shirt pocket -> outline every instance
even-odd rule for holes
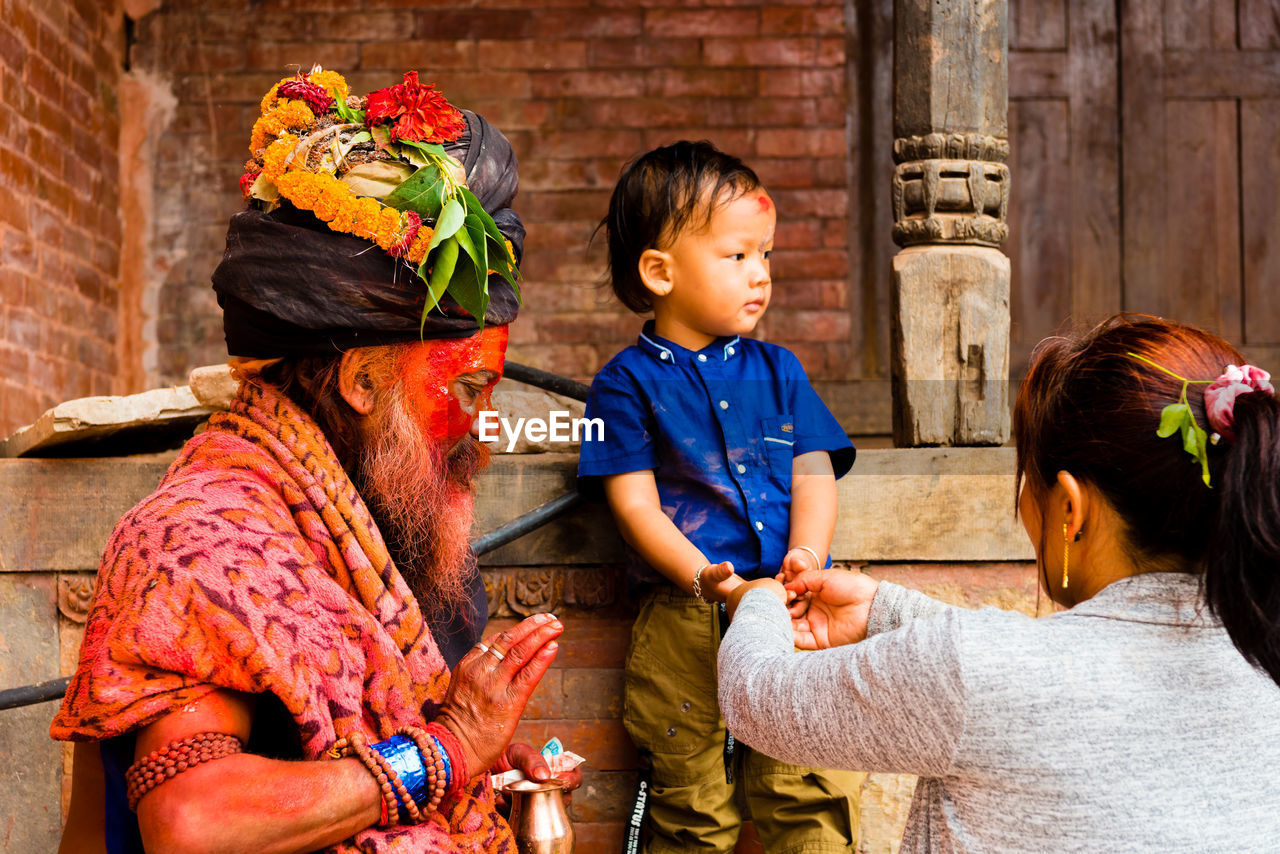
[[[765,456],[774,475],[789,482],[791,477],[794,453],[795,432],[794,427],[794,417],[789,414],[780,414],[763,419],[761,424],[762,442]]]

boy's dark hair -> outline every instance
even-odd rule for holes
[[[681,141],[652,150],[630,162],[624,169],[613,192],[607,215],[597,228],[606,230],[610,281],[615,294],[624,305],[638,314],[652,310],[652,295],[639,276],[638,261],[643,252],[673,237],[689,226],[698,215],[704,217],[698,226],[706,227],[716,207],[762,185],[755,172],[738,158],[720,151],[707,141]]]

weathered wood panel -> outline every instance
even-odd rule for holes
[[[1236,42],[1236,14],[1235,3],[1222,0],[1164,0],[1164,30],[1165,46],[1170,49],[1196,49],[1233,48]]]
[[[890,267],[895,248],[889,235],[893,219],[887,182],[894,169],[892,144],[893,0],[861,0],[848,5],[846,16],[849,42],[846,88],[850,98],[848,108],[852,147],[850,157],[853,174],[846,240],[849,252],[851,328],[855,337],[852,348],[854,356],[847,377],[889,378],[890,304]],[[891,416],[884,421],[884,433],[891,431]]]
[[[839,518],[831,552],[834,561],[995,561],[1024,560],[1033,556],[1030,545],[1014,514],[1014,456],[1011,448],[869,450],[861,452],[851,473],[838,482]],[[621,547],[606,506],[581,507],[559,521],[483,557],[482,564],[490,566],[528,566],[542,564],[588,564],[621,560]],[[560,494],[571,483],[576,461],[561,455],[498,458],[478,484],[476,533],[483,532]]]
[[[1243,343],[1250,347],[1261,345],[1280,345],[1280,205],[1277,190],[1280,186],[1280,99],[1242,101],[1240,122],[1243,250]],[[1275,362],[1262,363],[1270,368]]]
[[[1212,50],[1208,51],[1169,51],[1165,57],[1166,75],[1163,87],[1170,97],[1193,98],[1220,98],[1226,96],[1257,98],[1273,97],[1280,88],[1280,51],[1265,51]]]
[[[1125,95],[1122,120],[1124,137],[1122,148],[1123,186],[1123,291],[1126,309],[1138,305],[1155,305],[1165,284],[1163,255],[1167,192],[1164,53],[1162,36],[1164,20],[1161,0],[1129,0],[1122,5],[1121,51],[1123,56],[1121,83]]]
[[[1015,514],[1014,455],[1012,448],[967,448],[963,449],[895,449],[863,452],[853,471],[838,483],[840,510],[831,552],[834,560],[857,561],[999,561],[1032,559],[1032,548]]]
[[[0,572],[35,572],[96,570],[107,537],[121,516],[155,487],[168,465],[169,459],[141,458],[91,460],[0,459],[0,568]]]
[[[1011,0],[1009,7],[1009,50],[1064,50],[1067,46],[1067,3],[1063,0]]]
[[[1026,560],[1032,552],[1012,512],[1014,459],[1012,448],[868,450],[861,452],[852,472],[839,482],[840,520],[832,559],[854,561],[958,560],[973,561]],[[0,495],[19,497],[0,508],[0,548],[8,572],[95,571],[106,538],[120,515],[152,490],[166,465],[158,462],[123,459],[106,461],[0,460]],[[477,482],[475,534],[481,534],[563,493],[575,484],[576,459],[570,454],[496,456],[489,470]],[[557,521],[484,557],[483,563],[492,566],[576,565],[617,562],[624,554],[606,506],[599,504],[579,507]]]
[[[1072,168],[1063,155],[1069,153],[1069,103],[1064,100],[1017,100],[1010,103],[1010,130],[1011,174],[1017,177],[1016,191],[1010,196],[1010,239],[1005,246],[1011,265],[1010,313],[1010,376],[1023,377],[1033,346],[1067,322],[1072,313],[1073,264],[1071,240]]]
[[[1280,49],[1280,0],[1238,0],[1238,8],[1240,39],[1240,46],[1246,50],[1269,49]]]
[[[1011,51],[1009,57],[1009,81],[1011,104],[1014,99],[1059,99],[1068,97],[1068,56],[1065,52],[1055,51],[1015,52]],[[1040,168],[1047,167],[1051,164],[1042,164]],[[1020,184],[1018,192],[1022,192]]]
[[[1069,57],[1070,101],[1069,160],[1071,196],[1070,232],[1071,240],[1072,311],[1076,321],[1093,322],[1119,311],[1122,305],[1121,232],[1120,124],[1118,51],[1119,37],[1114,5],[1093,0],[1071,0],[1069,11],[1071,47]]]
[[[1240,341],[1240,278],[1239,167],[1237,137],[1237,104],[1234,100],[1204,101],[1170,100],[1166,108],[1167,126],[1174,131],[1166,137],[1167,205],[1164,221],[1164,250],[1167,278],[1158,292],[1141,294],[1141,301],[1126,296],[1126,309],[1156,313],[1203,325],[1234,341]]]
[[[49,852],[56,851],[62,824],[60,805],[62,770],[61,748],[48,737],[48,727],[57,708],[56,702],[0,711],[0,817],[0,850],[10,852]],[[59,651],[55,577],[49,573],[0,574],[0,688],[11,688],[56,678],[59,666]]]

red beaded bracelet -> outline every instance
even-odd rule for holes
[[[129,767],[125,774],[129,807],[135,811],[141,798],[162,783],[200,764],[241,752],[244,746],[238,737],[225,733],[203,732],[185,739],[174,741],[138,760]]]

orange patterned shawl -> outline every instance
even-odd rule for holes
[[[318,760],[339,737],[359,728],[375,741],[434,715],[446,692],[449,674],[417,604],[394,564],[366,507],[315,423],[275,390],[245,383],[229,412],[213,416],[206,431],[189,442],[155,491],[121,519],[105,551],[77,671],[50,732],[56,740],[99,740],[129,733],[219,687],[278,696],[297,724],[304,757]],[[364,831],[329,851],[397,854],[412,852],[515,852],[509,829],[495,810],[486,774],[424,825]]]

